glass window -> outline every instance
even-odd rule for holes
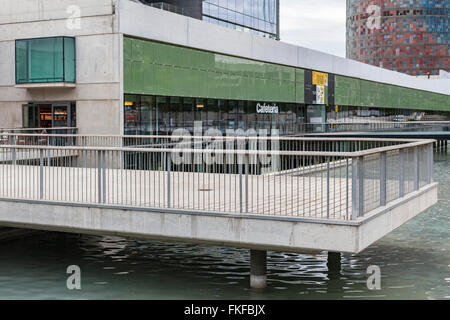
[[[169,113],[169,132],[172,132],[174,129],[179,128],[183,128],[184,126],[183,111],[182,112],[181,98],[177,97],[170,97],[169,100],[170,100]]]
[[[236,2],[243,2],[240,0],[228,0],[228,9],[234,11],[236,10]]]
[[[210,4],[207,2],[203,1],[202,7],[202,11],[204,15],[210,15]]]
[[[244,23],[244,15],[240,13],[236,13],[236,20],[235,22],[240,25],[243,25]]]
[[[71,115],[70,119],[71,123],[70,122],[70,127],[74,127],[74,129],[77,125],[76,110],[76,104],[75,102],[71,102],[70,107],[70,111]]]
[[[224,8],[228,8],[228,0],[219,0],[219,6],[223,7]]]
[[[151,135],[156,133],[157,123],[156,119],[155,101],[154,97],[150,96],[141,96],[141,102],[140,111],[138,119],[140,123],[140,129],[139,135]]]
[[[212,5],[211,3],[210,8],[210,14],[212,17],[216,17],[217,18],[219,14],[219,7],[216,5]]]
[[[243,10],[245,15],[252,16],[252,0],[243,0],[244,4]]]
[[[218,18],[223,20],[227,20],[228,18],[227,10],[225,8],[219,7],[219,14]]]
[[[16,41],[16,84],[37,83],[64,82],[75,82],[76,75],[75,54],[75,39],[66,37],[57,37],[53,38],[45,38],[21,40]]]
[[[64,37],[64,45],[63,49],[64,53],[64,74],[65,82],[70,82],[75,83],[76,77],[76,71],[75,42],[75,38],[68,37]]]
[[[193,133],[194,129],[194,123],[195,119],[194,106],[195,99],[191,98],[183,98],[182,104],[182,108],[185,126],[186,129]]]
[[[140,96],[138,95],[125,95],[124,104],[124,131],[126,135],[137,135],[140,126],[139,122]]]

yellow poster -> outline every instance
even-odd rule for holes
[[[328,74],[326,73],[317,72],[313,71],[312,79],[312,83],[313,85],[324,86],[328,86]]]

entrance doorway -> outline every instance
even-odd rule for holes
[[[55,103],[30,103],[23,106],[23,128],[57,128],[76,127],[76,106],[75,102],[59,102]]]

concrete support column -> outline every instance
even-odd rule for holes
[[[330,276],[336,276],[340,275],[341,269],[341,253],[339,252],[328,252],[328,257],[327,264],[328,272]]]
[[[266,288],[267,280],[267,251],[254,250],[250,250],[250,265],[251,263],[250,270],[250,287],[256,289],[262,289]]]

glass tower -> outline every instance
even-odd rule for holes
[[[248,32],[265,37],[279,40],[279,4],[280,0],[167,0],[163,1],[151,0],[135,0],[161,9],[181,14],[212,23],[234,29]]]
[[[239,30],[246,31],[266,37],[279,39],[278,20],[279,4],[279,0],[203,0],[202,7],[202,12],[203,20],[220,25]]]
[[[450,0],[347,0],[347,58],[356,60],[373,65],[416,76],[431,75],[438,75],[440,70],[450,70],[450,51],[449,47],[450,41]]]

